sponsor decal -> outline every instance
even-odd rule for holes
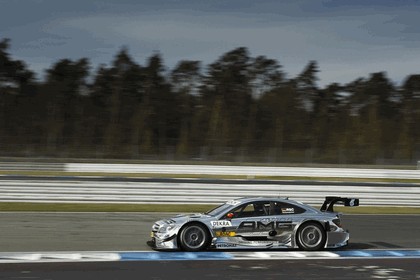
[[[237,244],[223,243],[219,244],[216,244],[216,247],[219,248],[230,248],[237,247]]]
[[[264,221],[245,221],[241,223],[238,227],[237,232],[268,232],[272,230],[281,229],[291,229],[292,225],[292,221],[281,220],[279,221],[272,221],[268,222]],[[287,225],[284,224],[286,223]]]
[[[231,200],[227,202],[226,203],[226,204],[234,206],[239,204],[240,202],[239,201]]]
[[[291,214],[295,212],[294,208],[281,208],[282,214]]]
[[[237,234],[235,232],[223,231],[218,231],[216,232],[215,232],[217,237],[233,237]]]
[[[256,232],[255,231],[251,232],[241,232],[241,235],[244,236],[248,237],[253,236],[267,236],[267,232],[260,231]]]
[[[212,221],[210,222],[212,227],[214,228],[231,227],[232,225],[230,221],[225,220],[221,220],[219,221]]]

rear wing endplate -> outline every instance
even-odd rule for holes
[[[334,212],[334,208],[333,208],[335,204],[342,204],[349,207],[359,206],[359,199],[355,198],[346,198],[334,196],[328,196],[330,197],[325,197],[325,200],[320,210],[324,212]]]

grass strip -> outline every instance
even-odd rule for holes
[[[215,205],[195,204],[117,204],[73,203],[32,203],[10,202],[0,202],[0,211],[16,211],[39,212],[165,212],[188,213],[195,213],[204,212],[215,207]],[[366,207],[335,207],[335,211],[344,213],[355,214],[420,214],[420,207]]]

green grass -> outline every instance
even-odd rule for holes
[[[2,202],[0,205],[0,211],[4,211],[53,212],[165,212],[188,213],[193,213],[204,212],[216,206],[214,205],[205,205],[193,204],[189,205],[185,204],[96,204],[74,203],[31,203],[9,202]],[[336,212],[360,214],[420,214],[420,208],[412,207],[335,207]]]

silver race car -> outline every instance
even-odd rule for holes
[[[186,251],[199,251],[209,249],[265,249],[296,248],[312,251],[327,248],[335,248],[347,245],[349,238],[349,233],[341,227],[340,214],[334,212],[333,206],[338,203],[347,206],[359,206],[359,200],[354,198],[326,197],[320,210],[299,202],[287,199],[277,198],[242,198],[229,201],[205,213],[200,214],[178,215],[168,219],[155,222],[152,227],[151,240],[148,244],[158,250],[165,250],[180,249]]]

